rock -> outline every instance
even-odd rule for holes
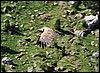
[[[38,13],[37,11],[37,16],[39,16],[45,14],[44,12],[39,11]]]
[[[73,12],[70,10],[65,10],[64,13],[65,11],[67,15],[69,15]]]
[[[49,1],[45,1],[45,3],[49,3]]]
[[[18,51],[22,52],[26,52],[26,50],[25,49],[21,49]]]
[[[25,43],[25,46],[28,46],[29,44],[30,43]]]
[[[27,72],[32,72],[33,71],[33,67],[28,67],[27,70]]]
[[[6,16],[11,17],[13,16],[10,14],[6,14]]]
[[[49,55],[49,53],[50,52],[46,51],[46,54]]]
[[[44,15],[40,15],[40,19],[43,21],[47,21],[50,20],[50,14],[42,14]]]
[[[96,44],[95,44],[96,47],[100,45]]]
[[[45,72],[45,71],[38,67],[35,68],[36,72]]]
[[[70,1],[68,2],[69,6],[70,4],[74,4],[76,2],[74,1]]]
[[[31,18],[34,19],[35,17],[35,15],[31,15]]]
[[[79,36],[83,37],[85,33],[84,32],[80,30],[76,30],[75,32],[74,30],[74,34],[77,36]]]
[[[13,65],[9,65],[9,66],[11,70],[15,69],[15,66]]]
[[[43,22],[40,22],[40,25],[43,25]]]
[[[99,53],[97,52],[95,52],[91,55],[98,58],[99,57]]]
[[[28,28],[31,30],[32,30],[35,28],[33,27]]]
[[[95,15],[91,15],[89,16],[85,16],[85,18],[83,19],[86,23],[88,27],[88,29],[92,29],[100,27],[99,26],[99,21],[98,17],[100,17],[98,15],[94,16]]]
[[[91,31],[91,34],[94,35],[95,34],[94,31]]]
[[[55,1],[53,5],[56,6],[59,4],[57,3]]]
[[[23,40],[18,40],[18,43],[21,43],[22,41]]]
[[[82,18],[84,16],[81,14],[77,14],[76,13],[75,18]]]
[[[95,35],[98,39],[99,37],[99,31],[98,29],[95,33]]]
[[[38,10],[34,10],[34,12],[38,12]]]
[[[8,57],[4,57],[2,60],[3,63],[8,65],[12,65],[13,64],[12,59]]]
[[[68,17],[64,14],[61,16],[64,18]]]
[[[30,23],[33,23],[34,21],[35,20],[30,20]]]
[[[24,25],[20,25],[21,28],[25,26]]]
[[[47,63],[46,62],[47,66],[52,67],[52,64],[51,63]]]
[[[65,1],[59,1],[59,5],[62,7],[64,7],[66,3]]]
[[[26,54],[22,52],[17,56],[15,57],[18,59],[20,58],[24,55]]]
[[[25,6],[22,6],[22,8],[25,8]]]

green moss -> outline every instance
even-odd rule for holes
[[[54,71],[58,72],[62,71],[63,72],[73,71],[74,72],[98,72],[99,70],[99,62],[97,58],[93,58],[94,60],[94,62],[89,59],[92,58],[91,54],[96,51],[99,51],[99,46],[99,42],[95,36],[90,33],[90,34],[85,37],[76,37],[76,36],[72,39],[70,39],[74,36],[68,34],[60,35],[54,39],[55,40],[51,42],[52,48],[47,47],[43,48],[38,45],[34,44],[37,40],[38,38],[36,30],[39,29],[44,26],[47,26],[53,29],[55,29],[54,25],[55,25],[56,20],[59,19],[61,20],[61,28],[65,31],[71,31],[72,33],[72,27],[76,27],[79,30],[85,30],[87,29],[82,26],[83,24],[83,23],[82,19],[78,18],[77,17],[76,19],[74,14],[70,14],[65,18],[62,17],[62,14],[66,14],[64,12],[64,10],[70,10],[70,9],[74,10],[72,7],[72,5],[68,5],[66,1],[64,7],[62,7],[59,5],[59,1],[50,1],[47,3],[44,1],[15,1],[17,2],[9,1],[1,1],[1,12],[2,10],[3,14],[1,14],[1,29],[4,29],[5,27],[5,22],[3,22],[7,19],[10,20],[10,24],[16,25],[18,22],[19,30],[23,33],[29,34],[31,31],[31,41],[29,42],[24,39],[28,36],[24,36],[15,34],[11,35],[8,33],[1,30],[1,46],[6,46],[10,48],[11,50],[15,51],[20,52],[20,48],[21,49],[27,51],[25,52],[21,52],[22,53],[26,53],[21,57],[22,61],[15,57],[17,56],[21,53],[16,54],[12,54],[7,52],[5,53],[1,53],[1,56],[2,58],[6,56],[11,57],[9,58],[13,59],[13,62],[18,65],[16,69],[14,70],[9,69],[9,68],[6,64],[4,67],[6,72],[10,71],[15,72],[27,72],[27,68],[31,66],[33,67],[33,71],[34,72],[36,71],[34,67],[33,66],[34,64],[34,62],[32,56],[33,54],[36,61],[36,65],[42,70],[44,70],[54,72]],[[37,15],[36,9],[37,10],[51,15],[50,20],[45,22],[40,19]],[[97,11],[94,10],[86,11],[87,10],[82,3],[79,8],[85,9],[83,10],[78,10],[75,12],[79,13],[83,12],[84,13],[87,15],[93,14]],[[88,49],[86,52],[79,43],[83,44],[84,46],[88,48]],[[94,43],[98,44],[98,46],[91,46],[91,41],[94,41]],[[17,42],[20,40],[22,41],[21,46],[18,46],[19,43]],[[11,14],[14,19],[8,16],[5,15],[7,14]],[[54,2],[57,2],[58,4],[57,6],[53,6]],[[35,15],[34,21],[31,17],[31,15]],[[79,60],[79,66],[77,66],[76,61]],[[75,66],[76,70],[72,70]],[[7,6],[7,11],[4,11]],[[33,27],[33,30],[30,30],[31,27]],[[34,22],[29,22],[32,20]],[[42,22],[43,22],[43,24],[39,24]],[[89,64],[89,63],[92,65],[91,67]],[[23,24],[23,27],[19,27],[22,26]],[[24,45],[27,44],[29,45]],[[72,12],[74,12],[73,10]],[[55,44],[56,42],[56,46]]]

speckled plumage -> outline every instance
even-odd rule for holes
[[[44,28],[39,29],[39,31],[43,31],[42,32],[37,42],[37,44],[40,44],[40,46],[43,45],[41,46],[45,45],[45,46],[51,42],[58,34],[59,33],[56,33],[53,29],[46,27],[42,27]]]

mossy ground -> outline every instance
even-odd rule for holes
[[[98,51],[99,51],[99,46],[99,42],[96,37],[92,34],[91,33],[85,37],[79,37],[75,36],[73,41],[68,40],[73,36],[71,35],[66,35],[68,34],[63,35],[59,35],[51,44],[53,44],[53,42],[56,42],[58,46],[60,46],[62,49],[55,48],[57,47],[51,48],[47,48],[49,47],[42,48],[37,45],[34,45],[34,42],[36,42],[38,38],[36,35],[38,34],[34,32],[38,31],[36,30],[44,26],[47,26],[54,29],[55,21],[59,18],[61,21],[61,27],[64,31],[65,30],[71,31],[70,27],[66,27],[69,26],[74,26],[79,30],[85,30],[87,29],[82,26],[83,23],[81,21],[83,20],[80,18],[73,18],[75,17],[75,13],[74,15],[69,14],[66,18],[61,17],[64,13],[64,9],[69,10],[74,10],[71,4],[69,5],[66,3],[65,2],[64,8],[59,5],[59,1],[51,1],[47,3],[44,1],[19,1],[15,2],[11,1],[1,1],[1,10],[4,11],[4,7],[5,8],[9,7],[5,13],[1,14],[1,30],[4,29],[4,20],[6,19],[10,20],[10,24],[14,24],[18,23],[19,29],[22,33],[26,33],[26,34],[31,32],[31,40],[34,40],[30,42],[25,41],[26,36],[18,35],[15,34],[11,35],[8,33],[1,31],[1,46],[6,46],[10,48],[10,49],[18,52],[21,50],[19,49],[24,49],[26,51],[24,55],[20,58],[22,59],[20,60],[15,57],[20,54],[15,54],[7,53],[9,52],[3,53],[1,51],[1,59],[6,56],[11,57],[9,58],[13,59],[13,62],[18,65],[16,69],[11,71],[7,65],[4,65],[6,72],[10,71],[15,72],[27,72],[27,68],[31,66],[33,67],[33,72],[35,72],[36,71],[33,64],[34,64],[33,59],[31,55],[38,55],[35,57],[37,66],[42,70],[54,72],[66,72],[70,71],[77,72],[98,72],[99,70],[99,59],[94,57],[92,57],[92,53]],[[37,10],[51,15],[50,20],[45,22],[41,20],[37,15],[36,9]],[[93,14],[91,13],[96,11],[95,10],[87,9],[86,9],[81,3],[80,8],[83,8],[83,10],[77,10],[77,14],[78,13],[84,12],[87,15]],[[25,45],[23,42],[23,45],[17,47],[19,39],[20,40],[28,44],[29,45]],[[80,43],[81,43],[85,45],[88,50],[84,50],[81,45],[77,44]],[[91,46],[91,41],[94,41],[98,46]],[[7,14],[11,14],[13,18],[5,15]],[[35,17],[33,21],[31,16],[31,15],[35,15]],[[56,5],[55,7],[54,2],[58,3],[57,7]],[[33,31],[28,29],[32,27],[33,27]],[[62,53],[67,54],[66,55],[62,55],[64,54]],[[30,22],[31,20],[33,22]],[[40,23],[43,22],[43,24]],[[71,55],[67,55],[68,54],[70,54]],[[71,17],[71,21],[70,19]],[[86,11],[87,10],[89,11]],[[24,27],[21,27],[22,26]],[[27,30],[24,30],[25,29]],[[63,49],[64,48],[64,51]],[[38,56],[39,55],[41,56]]]

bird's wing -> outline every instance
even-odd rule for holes
[[[44,44],[47,44],[51,42],[58,34],[54,31],[48,30],[49,31],[44,31],[41,35],[39,39],[40,42]]]

